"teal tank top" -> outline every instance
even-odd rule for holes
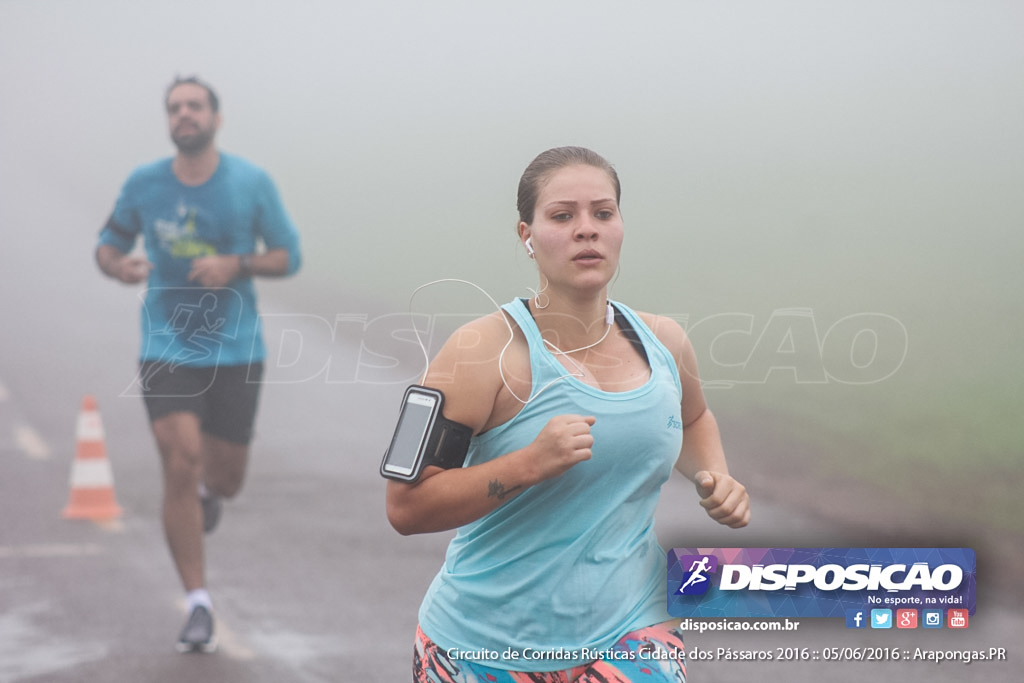
[[[530,444],[552,416],[569,413],[594,416],[592,457],[553,479],[535,485],[481,519],[459,528],[448,548],[444,564],[430,586],[418,612],[422,632],[457,658],[473,659],[492,667],[518,671],[552,671],[590,662],[628,632],[667,620],[666,556],[656,539],[653,524],[658,495],[679,455],[682,442],[681,385],[675,360],[633,310],[616,303],[614,308],[630,323],[646,353],[652,375],[643,386],[626,392],[605,392],[566,375],[568,371],[547,349],[524,301],[518,300],[503,306],[524,333],[529,345],[534,396],[513,419],[473,438],[465,466],[476,465]]]

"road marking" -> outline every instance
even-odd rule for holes
[[[51,453],[48,445],[38,432],[28,425],[16,424],[12,429],[16,446],[27,456],[34,459],[48,459]],[[0,404],[11,400],[11,394],[1,380],[0,383]]]
[[[124,525],[121,519],[110,519],[108,520],[94,520],[95,525],[108,532],[120,533],[124,532]]]
[[[255,659],[256,655],[254,651],[242,643],[232,630],[227,627],[223,620],[216,621],[216,628],[218,643],[218,650],[222,652],[230,658],[243,661],[249,661]]]
[[[44,545],[6,546],[0,546],[0,559],[15,558],[45,558],[68,557],[80,557],[96,555],[102,553],[102,547],[96,544],[48,544]]]
[[[47,443],[39,434],[36,430],[29,426],[23,425],[18,425],[14,427],[14,436],[17,446],[21,449],[24,454],[33,459],[48,459],[50,456],[50,449]]]

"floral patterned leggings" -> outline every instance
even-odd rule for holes
[[[547,672],[516,672],[486,666],[471,660],[449,658],[444,651],[417,628],[413,664],[413,683],[685,683],[686,672],[683,637],[681,632],[669,622],[633,631],[622,637],[608,650],[610,656],[567,669]]]

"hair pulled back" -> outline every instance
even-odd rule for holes
[[[517,205],[520,221],[529,225],[533,222],[537,201],[541,190],[552,174],[565,167],[576,165],[588,165],[605,171],[612,181],[615,191],[616,205],[621,199],[621,186],[617,173],[611,164],[600,155],[586,148],[573,146],[567,146],[549,149],[538,155],[527,167],[521,177],[518,188]]]

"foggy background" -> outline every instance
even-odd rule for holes
[[[441,277],[470,279],[502,303],[537,286],[535,271],[515,238],[515,190],[521,170],[543,149],[568,144],[592,147],[615,165],[622,179],[626,242],[614,299],[680,320],[691,331],[715,414],[749,433],[735,457],[744,480],[809,503],[816,492],[779,476],[842,477],[870,488],[871,495],[922,516],[1021,534],[1022,424],[1024,257],[1024,5],[1013,1],[791,2],[429,2],[0,0],[0,267],[19,275],[25,289],[0,293],[1,333],[30,347],[33,335],[80,334],[85,350],[108,334],[136,334],[136,314],[127,294],[124,329],[95,333],[88,324],[90,300],[76,293],[76,281],[100,277],[90,262],[95,240],[128,173],[138,165],[172,153],[161,101],[173,76],[197,74],[218,89],[224,120],[218,145],[268,169],[304,239],[305,270],[288,283],[263,283],[264,298],[290,313],[323,316],[416,312],[482,315],[492,307],[470,287],[438,284],[409,302],[414,288]],[[59,289],[67,307],[40,306],[29,318],[12,319],[10,301]],[[47,268],[55,251],[81,253],[81,271],[61,272]],[[948,504],[951,489],[966,503]]]
[[[966,545],[978,549],[979,618],[969,633],[928,634],[928,643],[997,645],[1021,641],[1019,576],[1024,569],[1024,353],[1024,4],[1014,0],[541,2],[253,0],[0,0],[0,453],[14,454],[0,465],[0,560],[0,681],[64,669],[69,680],[202,680],[333,680],[340,669],[363,681],[384,661],[404,674],[417,603],[443,551],[444,537],[398,538],[386,524],[377,465],[404,385],[418,378],[423,358],[400,327],[410,311],[437,324],[425,337],[436,350],[453,320],[488,313],[492,305],[474,287],[450,283],[415,289],[442,277],[470,280],[502,303],[537,287],[535,269],[515,237],[515,193],[520,173],[536,154],[555,145],[585,145],[607,157],[622,177],[626,243],[612,298],[680,321],[691,335],[733,472],[751,491],[755,521],[728,544]],[[296,342],[288,327],[320,331],[304,350],[331,348],[322,335],[341,317],[332,363],[348,364],[365,323],[357,382],[333,385],[324,374],[287,385],[299,370],[271,355],[259,441],[251,479],[215,545],[213,566],[228,657],[172,659],[177,588],[158,533],[159,475],[140,400],[114,397],[130,382],[138,336],[138,290],[103,280],[92,261],[96,238],[132,168],[173,153],[162,101],[173,76],[193,74],[213,84],[221,98],[224,121],[217,144],[268,169],[302,235],[304,267],[295,279],[259,282],[271,350]],[[75,412],[85,392],[100,394],[126,518],[118,534],[61,521]],[[658,522],[683,530],[662,544],[718,543],[685,517],[699,514],[667,495]],[[30,423],[53,447],[48,460],[8,449],[6,424]],[[858,680],[878,672],[863,662],[840,671],[796,663],[790,680]],[[745,680],[764,673],[752,664],[692,668],[701,681]],[[800,643],[853,641],[841,622],[815,625]],[[962,679],[957,666],[899,669],[904,680]],[[1017,680],[1019,667],[1012,661],[985,669],[988,680]],[[63,544],[86,554],[79,558],[31,556]],[[97,602],[116,606],[95,622]],[[86,588],[78,572],[101,577]]]
[[[641,309],[675,316],[692,331],[713,407],[760,418],[821,454],[808,467],[837,467],[911,498],[922,462],[947,484],[983,467],[998,474],[983,505],[986,522],[1021,530],[1012,509],[1024,441],[1021,412],[1024,215],[1024,6],[1015,2],[639,2],[313,2],[2,1],[0,7],[0,221],[9,247],[0,252],[2,267],[23,273],[28,297],[39,278],[73,286],[66,274],[45,272],[48,250],[76,250],[88,261],[96,235],[132,167],[171,153],[162,103],[164,87],[176,75],[198,74],[216,87],[224,105],[220,148],[243,155],[270,170],[303,237],[306,265],[300,278],[280,288],[290,311],[323,315],[409,311],[411,291],[435,278],[468,278],[500,301],[527,294],[536,276],[515,237],[515,190],[522,168],[544,148],[568,144],[590,146],[614,163],[622,178],[627,243],[612,296]],[[487,313],[491,305],[469,286],[439,285],[416,297],[416,312]],[[69,311],[41,310],[39,319],[73,328],[88,310],[69,302]],[[54,225],[73,226],[74,241],[46,239]],[[844,340],[822,342],[830,328],[849,318]],[[864,370],[849,383],[826,370]]]

